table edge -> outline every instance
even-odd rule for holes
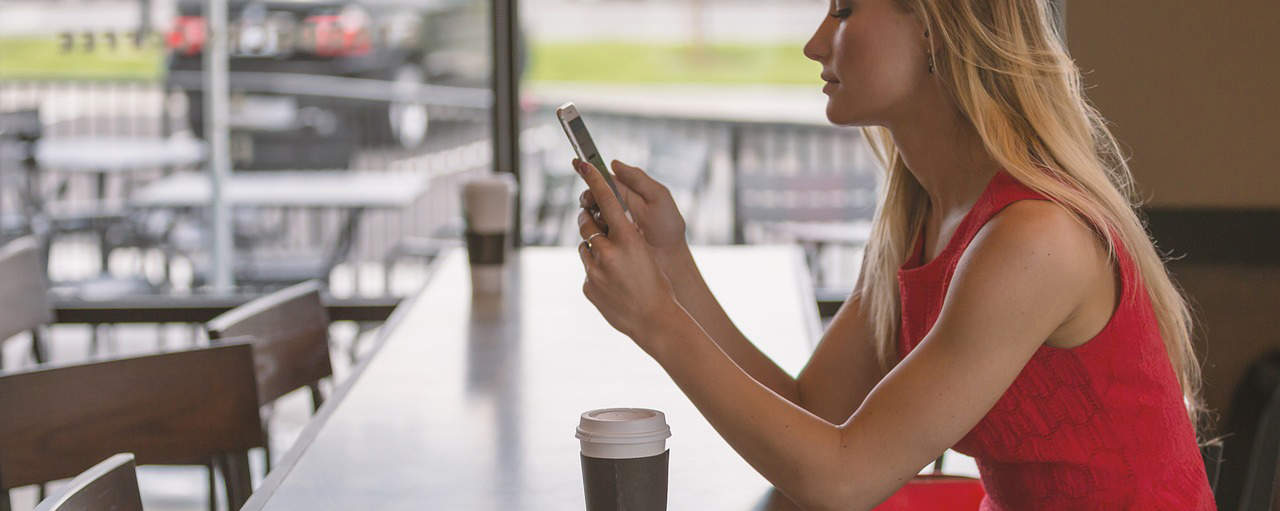
[[[439,268],[450,259],[461,256],[461,249],[454,248],[433,261],[429,268],[428,276],[417,292],[400,303],[384,323],[374,341],[374,346],[342,383],[336,386],[333,393],[310,419],[297,438],[278,462],[272,464],[272,470],[268,473],[259,487],[252,493],[240,511],[255,511],[263,509],[311,445],[330,417],[341,404],[369,365],[378,355],[397,326],[424,294],[425,290],[436,277]]]

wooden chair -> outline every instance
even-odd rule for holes
[[[264,435],[259,419],[251,346],[242,342],[200,349],[60,367],[42,368],[0,376],[0,451],[0,511],[9,511],[8,489],[70,477],[107,456],[124,451],[133,452],[141,464],[202,465],[211,460],[220,468],[226,482],[226,497],[231,509],[240,509],[251,491],[246,451],[264,445]]]
[[[48,298],[44,264],[41,255],[41,248],[34,237],[26,236],[12,241],[0,248],[0,343],[23,331],[30,331],[32,337],[31,352],[37,363],[43,363],[46,359],[43,339],[40,329],[53,321],[53,310]],[[0,349],[0,369],[3,369],[3,357]]]
[[[115,455],[101,462],[77,476],[62,490],[46,499],[36,507],[35,511],[96,511],[100,510],[123,511],[143,511],[136,474],[134,455],[127,453]]]
[[[1243,511],[1265,511],[1277,509],[1275,505],[1280,497],[1280,433],[1280,374],[1273,373],[1268,376],[1271,392],[1257,424],[1241,492],[1239,509]]]
[[[302,387],[310,388],[314,412],[324,402],[318,381],[332,375],[328,336],[329,318],[321,299],[321,283],[309,280],[246,303],[214,318],[205,324],[211,342],[218,343],[230,340],[246,340],[252,344],[259,403],[269,404],[286,394]],[[270,448],[264,444],[266,455],[266,468],[270,470]]]
[[[1263,355],[1252,363],[1234,392],[1223,431],[1228,435],[1223,442],[1221,466],[1215,491],[1215,497],[1218,508],[1227,511],[1248,511],[1273,509],[1272,504],[1280,495],[1277,479],[1280,475],[1280,351],[1272,351]]]

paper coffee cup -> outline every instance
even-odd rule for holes
[[[659,511],[666,509],[669,452],[666,447],[666,440],[671,434],[663,413],[656,410],[637,408],[608,408],[582,413],[576,435],[580,442],[585,497],[588,511],[654,510]]]
[[[515,182],[511,174],[494,174],[469,180],[462,187],[462,205],[465,228],[465,240],[469,257],[473,293],[493,293],[501,291],[505,277],[506,260],[512,240]]]

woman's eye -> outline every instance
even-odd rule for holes
[[[852,8],[846,5],[837,5],[834,11],[830,15],[831,17],[841,19],[847,18],[850,15]]]

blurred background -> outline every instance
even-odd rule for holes
[[[425,283],[436,255],[459,244],[463,228],[458,199],[461,182],[494,170],[492,7],[486,0],[292,0],[227,2],[226,155],[230,172],[222,182],[230,232],[229,283],[218,282],[218,245],[207,169],[217,165],[205,117],[210,88],[204,54],[210,38],[204,0],[8,0],[0,3],[0,110],[5,116],[1,202],[5,241],[31,235],[40,245],[58,318],[41,338],[43,362],[73,362],[206,345],[208,338],[181,310],[234,303],[305,280],[321,280],[329,298],[356,310],[386,310]],[[568,165],[574,155],[553,115],[556,105],[576,101],[607,160],[616,158],[644,167],[673,190],[688,221],[692,244],[802,243],[827,305],[837,307],[852,286],[874,201],[877,167],[857,131],[826,125],[818,65],[803,58],[801,48],[826,11],[822,1],[529,0],[520,3],[514,60],[519,86],[520,234],[524,245],[576,245],[577,196],[585,187]],[[139,472],[148,509],[202,509],[208,505],[202,468],[147,466]],[[336,382],[357,362],[380,322],[336,317],[330,329]],[[310,415],[304,392],[277,401],[269,426],[274,453],[285,452]],[[33,343],[20,336],[3,344],[6,371],[34,365]],[[41,490],[29,487],[11,491],[17,509],[33,507]],[[123,302],[133,303],[131,318],[118,312]],[[266,468],[255,456],[256,474]]]
[[[879,168],[857,130],[827,125],[818,64],[804,58],[800,49],[827,11],[823,0],[521,0],[512,58],[520,89],[517,169],[494,168],[493,26],[490,0],[227,0],[226,93],[213,100],[204,57],[209,38],[204,0],[2,0],[0,12],[0,242],[31,236],[39,244],[58,320],[48,326],[39,357],[29,336],[2,341],[3,370],[178,348],[209,342],[186,311],[232,304],[302,281],[321,280],[331,301],[361,312],[336,317],[331,329],[337,381],[355,363],[387,310],[423,285],[439,253],[461,244],[460,184],[490,171],[519,171],[520,242],[526,245],[574,245],[580,180],[569,170],[572,153],[552,112],[562,102],[576,101],[606,160],[617,158],[643,167],[675,192],[695,244],[796,244],[804,248],[821,312],[829,318],[853,287],[874,204]],[[1067,42],[1086,75],[1089,93],[1128,150],[1153,234],[1197,308],[1208,405],[1219,415],[1207,431],[1226,434],[1247,373],[1280,346],[1275,308],[1280,302],[1280,173],[1275,172],[1280,116],[1276,3],[1256,0],[1220,5],[1182,5],[1146,0],[1120,3],[1066,3]],[[141,477],[148,509],[205,509],[207,493],[202,469],[144,467]],[[281,400],[270,425],[275,453],[284,452],[310,415],[303,395]],[[222,160],[231,172],[221,182],[230,242],[217,243],[208,169]],[[225,145],[206,135],[208,101],[226,104]],[[40,490],[28,487],[12,491],[15,509],[31,509]]]

